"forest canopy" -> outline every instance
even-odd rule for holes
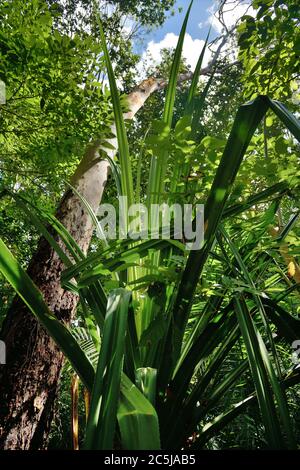
[[[297,0],[216,0],[212,2],[164,0],[0,0],[0,292],[0,450],[32,450],[53,449],[96,450],[146,450],[299,449],[300,429],[300,225],[300,161],[299,156],[300,50],[299,5]],[[159,50],[153,38],[175,24],[178,29],[167,32]],[[196,63],[185,53],[188,40],[195,45]],[[159,51],[159,61],[150,55],[149,43]],[[163,46],[176,34],[174,47]]]

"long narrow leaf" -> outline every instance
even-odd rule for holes
[[[181,279],[173,309],[173,316],[172,329],[169,333],[169,338],[165,355],[165,362],[163,383],[167,383],[169,377],[179,355],[185,326],[189,313],[194,292],[213,242],[218,224],[221,219],[224,208],[231,188],[253,134],[257,128],[268,108],[264,100],[259,97],[257,99],[240,107],[238,111],[222,157],[215,176],[205,208],[205,240],[204,245],[200,250],[191,252]]]
[[[116,130],[120,160],[120,164],[122,188],[122,195],[127,196],[128,198],[128,206],[134,203],[133,188],[133,182],[128,141],[127,136],[120,99],[112,66],[101,21],[97,14],[98,23],[103,51],[107,69],[114,112]]]
[[[40,323],[47,331],[68,359],[80,377],[82,381],[88,389],[92,388],[94,377],[94,370],[91,364],[70,332],[50,311],[45,302],[41,293],[21,266],[13,256],[2,240],[0,238],[0,270]]]
[[[123,374],[122,376],[120,400],[118,410],[118,422],[121,434],[122,444],[123,448],[129,450],[156,450],[160,449],[160,440],[159,433],[158,418],[155,410],[151,404],[134,384]]]
[[[120,390],[121,376],[125,344],[125,337],[127,325],[127,317],[131,293],[123,289],[116,289],[110,293],[108,300],[107,311],[104,324],[103,335],[97,368],[94,386],[92,392],[89,417],[87,423],[85,443],[84,445],[85,449],[112,449],[117,417],[117,410]]]

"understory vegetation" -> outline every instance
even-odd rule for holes
[[[1,403],[8,403],[0,411],[0,448],[99,449],[298,449],[300,440],[300,243],[299,76],[299,6],[296,0],[252,0],[251,7],[234,26],[226,26],[226,0],[217,2],[216,15],[223,28],[219,38],[209,30],[193,73],[181,53],[189,20],[202,5],[196,0],[188,6],[175,50],[163,50],[161,63],[144,66],[145,82],[139,75],[139,58],[132,48],[141,31],[162,25],[166,14],[176,8],[176,2],[66,2],[13,0],[1,2],[0,79],[6,84],[6,101],[0,104],[0,155],[1,237],[0,241],[1,339],[8,344],[6,365],[0,365]],[[116,239],[101,237],[102,229],[97,212],[100,201],[118,207],[118,198],[126,195],[129,206],[143,204],[150,214],[153,204],[191,204],[189,219],[195,230],[197,204],[204,204],[204,241],[198,249],[188,250],[186,237],[176,238],[174,217],[170,236],[145,239],[139,234],[142,222],[126,212],[127,235]],[[29,359],[20,364],[19,343],[23,341],[30,357],[46,354],[41,346],[33,345],[13,317],[21,304],[38,329],[49,338],[53,364],[58,364],[50,388],[47,378],[35,379],[34,392],[14,389],[9,384],[21,380],[20,366],[30,383]],[[25,439],[15,438],[18,423],[24,418],[36,423]],[[100,183],[102,163],[108,161],[109,177]],[[135,117],[132,110],[142,95],[145,99]],[[45,434],[45,442],[37,444],[34,431]],[[131,19],[131,34],[123,24],[128,15]],[[50,253],[39,265],[43,249]],[[103,190],[96,200],[94,196],[100,185]],[[48,397],[53,395],[53,405],[46,405]],[[156,222],[150,216],[149,232]],[[205,54],[210,53],[210,60],[204,64]],[[71,305],[64,303],[66,291]]]

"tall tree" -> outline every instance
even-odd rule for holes
[[[84,142],[93,139],[87,147],[83,158],[72,179],[72,183],[89,202],[95,211],[98,207],[109,170],[109,162],[100,158],[100,147],[105,141],[111,127],[109,98],[103,94],[101,83],[97,83],[96,78],[99,73],[99,49],[95,22],[90,22],[91,34],[86,33],[86,15],[79,21],[57,3],[49,2],[49,9],[44,1],[35,0],[34,2],[15,2],[12,10],[10,1],[2,3],[0,15],[5,25],[1,37],[3,65],[1,76],[7,86],[7,104],[2,107],[2,129],[9,156],[4,161],[4,169],[9,170],[12,161],[18,173],[16,162],[23,159],[19,153],[26,149],[29,166],[35,166],[37,157],[50,155],[54,159],[59,154],[69,155],[68,159],[76,162]],[[35,320],[21,301],[15,298],[4,322],[1,335],[7,346],[7,363],[0,371],[0,394],[2,403],[0,421],[0,444],[2,448],[17,449],[42,448],[46,445],[63,357],[53,342]],[[60,285],[60,276],[63,265],[46,240],[42,238],[27,270],[40,289],[48,305],[58,318],[69,324],[74,315],[78,297],[63,290]],[[71,191],[67,191],[60,203],[56,215],[73,236],[83,251],[87,252],[93,230],[92,222],[88,214],[84,212],[80,200]],[[151,80],[146,91],[144,86],[128,96],[129,117],[132,117],[158,83],[151,87]],[[67,2],[67,7],[73,9],[74,15],[78,6],[77,2]],[[143,16],[146,11],[143,7],[142,14],[142,24],[149,24],[150,19]],[[137,12],[137,2],[131,2],[131,13]],[[159,22],[163,17],[165,8],[160,8]],[[33,131],[33,139],[29,134],[28,123]],[[50,168],[59,162],[48,161]],[[18,147],[13,141],[14,133],[17,137]],[[91,102],[91,97],[98,101],[96,106]],[[119,37],[110,35],[117,42]],[[84,8],[90,2],[82,2]],[[152,23],[159,21],[156,15]],[[101,140],[96,137],[101,134]]]
[[[7,449],[36,449],[45,447],[53,413],[58,381],[63,361],[63,355],[20,300],[15,298],[3,324],[2,335],[7,347],[7,364],[0,372],[0,398],[2,405],[1,410],[0,447]],[[84,104],[95,91],[103,106],[96,110],[93,122],[97,122],[97,111],[106,115],[104,130],[86,127],[81,136],[87,138],[88,131],[92,131],[90,142],[87,146],[82,159],[71,180],[73,185],[89,203],[94,211],[97,210],[109,172],[109,164],[105,158],[105,141],[110,140],[113,127],[111,122],[109,101],[94,82],[94,69],[98,56],[98,50],[93,47],[94,36],[90,37],[83,30],[82,37],[86,39],[85,46],[94,60],[88,71],[85,86],[82,92],[78,91],[81,77],[75,76],[70,91],[61,90],[61,73],[57,76],[46,60],[45,77],[57,77],[56,90],[65,101],[61,106],[62,112],[78,94]],[[61,320],[68,325],[74,316],[78,299],[76,295],[63,289],[60,283],[60,278],[64,265],[46,240],[42,238],[28,268],[30,276],[39,288],[52,312]],[[76,35],[72,37],[60,32],[60,24],[49,39],[49,29],[53,24],[51,15],[43,2],[36,1],[25,4],[27,14],[30,12],[27,28],[35,24],[38,16],[37,28],[34,32],[35,40],[30,51],[34,58],[39,57],[42,47],[52,49],[55,45],[63,56],[64,50],[59,49],[66,44],[70,49],[74,48],[74,63],[79,51],[82,55],[85,51],[76,46]],[[69,190],[65,194],[59,205],[56,216],[73,237],[83,252],[87,253],[93,230],[92,222],[76,194]],[[134,116],[153,92],[165,86],[166,81],[155,78],[148,78],[127,95],[127,108],[125,118],[130,119]],[[37,98],[32,105],[36,109],[37,102],[42,111],[51,103],[50,109],[64,129],[68,113],[61,119],[53,109],[54,103],[46,79]],[[26,67],[27,63],[28,42],[32,40],[32,32],[23,25],[16,29],[15,48],[18,44],[17,55],[23,53]],[[70,107],[70,113],[74,115],[74,126],[78,125],[78,103]],[[5,58],[8,63],[12,49],[7,46]],[[32,95],[33,88],[30,79],[26,85]],[[64,73],[73,73],[72,56],[70,70],[64,69]],[[182,75],[181,80],[191,78],[191,73]],[[19,6],[21,15],[24,4],[20,2]],[[25,42],[19,39],[24,33],[25,28]],[[33,61],[33,69],[39,64]],[[25,87],[21,79],[20,89]],[[79,149],[82,148],[83,138],[80,142]],[[64,57],[59,57],[59,66]],[[36,96],[30,95],[30,99],[35,100]],[[52,36],[57,44],[52,44]],[[6,2],[8,9],[11,2]],[[44,57],[39,58],[44,62]],[[101,138],[97,137],[101,133]]]

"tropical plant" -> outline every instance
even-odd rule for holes
[[[16,193],[9,193],[26,213],[66,266],[61,278],[62,286],[80,297],[83,320],[98,357],[96,365],[71,332],[49,309],[32,281],[4,243],[0,240],[0,270],[65,355],[91,395],[89,411],[83,447],[87,449],[160,449],[203,448],[234,419],[253,407],[259,410],[265,442],[261,446],[276,449],[297,447],[294,424],[290,411],[288,389],[300,382],[299,366],[291,367],[282,356],[282,348],[300,337],[300,321],[293,313],[299,306],[299,285],[283,273],[284,260],[280,259],[280,247],[286,238],[292,235],[300,211],[293,214],[291,219],[274,239],[268,233],[282,201],[288,198],[294,211],[296,184],[291,187],[284,181],[279,181],[242,199],[234,192],[236,179],[251,140],[267,112],[274,113],[294,139],[300,140],[300,124],[282,103],[261,95],[239,107],[228,138],[224,143],[207,136],[200,140],[197,131],[205,98],[213,78],[208,81],[199,97],[197,93],[198,73],[194,74],[183,115],[174,125],[173,116],[175,95],[184,35],[192,2],[180,33],[171,69],[161,121],[153,122],[145,143],[151,155],[148,184],[145,194],[133,185],[141,179],[132,175],[130,152],[120,99],[100,19],[99,27],[111,92],[119,151],[118,160],[112,163],[119,195],[127,196],[129,204],[145,201],[148,208],[153,204],[184,202],[186,196],[194,205],[205,201],[204,242],[198,250],[187,251],[184,243],[175,239],[125,240],[107,241],[108,246],[85,255],[73,238],[57,219],[41,208],[33,210],[31,203]],[[191,174],[198,163],[197,154],[207,145],[222,149],[222,158],[215,160],[215,174],[206,199],[206,187],[201,193],[201,179],[191,182]],[[243,389],[236,403],[233,391],[238,386]],[[85,198],[77,194],[83,206],[92,212]],[[299,255],[299,246],[295,241],[292,251],[293,256]],[[63,246],[53,238],[53,230],[58,234]],[[224,395],[229,397],[225,410],[223,399]],[[196,69],[200,72],[203,53]],[[236,360],[232,366],[233,351]]]
[[[110,164],[105,160],[99,161],[100,146],[110,134],[113,116],[110,95],[102,86],[105,70],[99,36],[91,2],[70,0],[54,2],[50,0],[20,1],[8,0],[0,3],[0,16],[2,23],[0,43],[1,64],[0,79],[6,83],[6,103],[0,105],[1,137],[0,191],[14,188],[42,207],[58,207],[57,217],[72,234],[84,253],[90,244],[93,228],[88,214],[82,214],[81,202],[70,189],[64,194],[64,182],[77,167],[72,184],[82,192],[81,181],[90,194],[83,192],[94,209],[99,205]],[[1,338],[6,344],[7,367],[0,367],[0,381],[6,385],[0,387],[0,401],[4,404],[0,412],[0,448],[42,448],[46,442],[53,413],[57,387],[63,362],[62,354],[25,306],[16,296],[11,304],[13,293],[5,279],[1,277],[1,290],[4,296],[0,306]],[[60,279],[63,264],[50,245],[42,239],[38,240],[32,233],[26,217],[20,210],[17,217],[9,200],[1,198],[1,234],[10,247],[15,246],[14,253],[23,265],[29,265],[28,272],[44,296],[44,300],[58,318],[69,324],[75,313],[78,300],[76,294],[61,290]],[[115,14],[104,18],[106,31],[112,53],[119,52],[114,59],[115,71],[123,86],[134,86],[132,74],[127,68],[133,66],[138,57],[130,51],[130,38],[123,34],[124,18],[120,13],[125,7],[122,3]],[[139,8],[139,17],[134,16],[140,2],[134,1],[127,4],[126,13],[133,15],[129,23],[135,27],[136,21],[145,28],[163,20],[165,8],[172,5],[172,1],[157,2],[154,14]],[[97,2],[97,7],[102,11],[120,2]],[[15,414],[21,419],[10,419]],[[45,259],[52,260],[49,266]],[[98,185],[91,183],[94,178]]]

